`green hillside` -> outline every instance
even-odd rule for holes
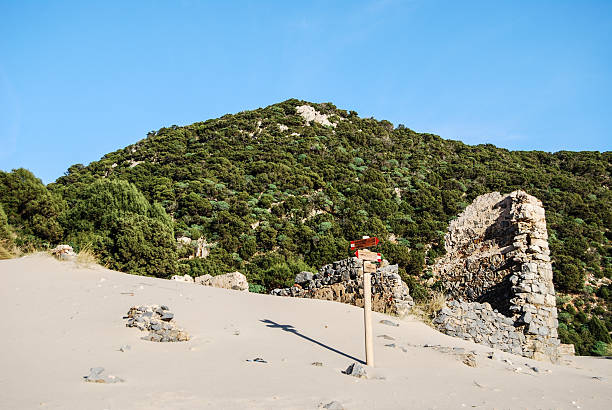
[[[166,277],[175,273],[197,275],[242,270],[257,291],[291,284],[296,271],[315,268],[348,255],[348,241],[369,234],[383,239],[382,253],[399,266],[415,297],[426,297],[428,290],[420,284],[428,277],[427,265],[443,252],[443,236],[449,222],[477,196],[491,191],[510,192],[520,188],[542,200],[546,210],[556,287],[559,293],[561,339],[575,343],[580,354],[604,354],[611,340],[607,332],[612,326],[609,279],[612,275],[611,152],[566,152],[510,151],[490,145],[471,146],[374,119],[359,118],[356,112],[338,109],[333,105],[290,100],[268,107],[185,126],[162,128],[135,144],[109,154],[87,166],[76,164],[54,183],[46,187],[26,170],[0,174],[0,202],[10,226],[3,228],[0,211],[0,232],[11,229],[14,242],[23,247],[39,247],[66,241],[77,248],[90,245],[106,264],[128,272]],[[295,109],[306,104],[325,116],[308,123]],[[209,257],[189,259],[200,237],[208,244]],[[175,238],[190,237],[193,243],[174,248]]]

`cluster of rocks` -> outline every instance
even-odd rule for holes
[[[315,274],[308,272],[300,272],[295,279],[295,285],[289,288],[276,289],[272,290],[271,295],[309,298],[342,302],[362,307],[364,303],[363,296],[363,272],[362,261],[357,258],[348,258],[324,266]],[[390,265],[384,259],[375,273],[371,274],[372,288],[372,309],[378,312],[396,315],[401,317],[407,314],[414,304],[409,292],[408,286],[401,280],[397,265]]]
[[[130,308],[126,316],[127,322],[126,327],[135,327],[143,331],[148,331],[148,334],[141,339],[157,342],[180,342],[189,340],[189,335],[184,330],[177,327],[173,320],[175,315],[170,312],[169,308],[164,305],[144,305],[140,306],[134,306]]]
[[[54,249],[50,250],[51,255],[55,257],[60,260],[69,261],[75,260],[77,256],[72,247],[69,245],[62,244],[64,245],[57,245]]]
[[[523,355],[523,348],[526,338],[522,331],[516,328],[513,319],[493,310],[489,303],[472,303],[452,301],[439,312],[433,322],[439,329],[448,335],[458,337],[514,354]]]
[[[555,292],[552,279],[552,268],[550,260],[544,208],[538,199],[520,190],[505,196],[495,192],[480,196],[455,220],[451,222],[445,240],[446,255],[438,260],[432,270],[435,278],[439,279],[447,294],[453,299],[470,302],[489,303],[493,309],[509,319],[517,331],[525,335],[521,342],[522,355],[540,360],[556,360],[558,356],[557,314]],[[454,328],[455,316],[446,314],[437,321],[440,330],[447,333],[446,326]],[[483,333],[474,339],[487,340],[491,334]],[[507,340],[493,347],[503,348],[507,344]],[[468,311],[476,311],[474,306]],[[492,319],[497,316],[486,315]],[[477,333],[478,327],[472,331]]]
[[[249,285],[245,275],[239,272],[230,273],[214,276],[207,274],[194,278],[187,274],[183,276],[177,275],[172,276],[172,280],[191,283],[194,283],[206,286],[243,291],[249,291]]]

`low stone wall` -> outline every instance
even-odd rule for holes
[[[290,288],[274,289],[271,294],[281,296],[287,296],[336,301],[362,307],[364,303],[363,294],[363,276],[362,261],[356,258],[350,258],[323,266],[318,273],[302,272],[296,276],[296,284]],[[397,265],[388,265],[387,261],[383,261],[382,265],[375,273],[371,274],[372,288],[372,310],[379,312],[402,316],[409,312],[414,304],[408,288],[399,275]]]
[[[524,333],[515,327],[513,319],[493,310],[489,303],[482,304],[475,302],[470,303],[466,302],[451,301],[446,308],[442,309],[433,321],[437,328],[448,335],[461,338],[514,354],[525,355],[523,348],[526,341]]]

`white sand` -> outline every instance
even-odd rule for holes
[[[362,309],[338,303],[244,293],[158,279],[128,275],[100,268],[84,269],[40,255],[0,262],[0,305],[2,314],[0,348],[0,409],[189,409],[193,408],[230,409],[314,409],[333,400],[341,402],[346,409],[505,408],[561,408],[612,409],[612,359],[577,357],[562,365],[545,364],[499,352],[513,364],[486,358],[488,348],[443,335],[414,320],[400,320],[376,313],[374,327],[376,368],[368,369],[371,379],[357,379],[340,373],[353,361],[347,355],[363,359]],[[139,304],[167,304],[175,314],[175,321],[189,332],[193,339],[182,343],[158,343],[140,340],[144,333],[126,326],[122,318],[130,306]],[[468,367],[455,355],[420,346],[426,343],[477,350],[478,368]],[[83,379],[90,367],[104,366],[107,373],[125,379],[125,383],[111,384],[86,383]],[[263,320],[294,326],[307,339],[281,329],[266,326]],[[400,323],[399,328],[382,325],[378,321],[386,318]],[[394,342],[375,337],[382,334],[396,337]],[[119,352],[118,347],[131,344],[131,351]],[[264,358],[268,363],[246,362],[257,357]],[[407,349],[383,347],[392,342]],[[525,364],[540,368],[539,374],[529,369]],[[310,364],[315,361],[323,362],[322,368]]]

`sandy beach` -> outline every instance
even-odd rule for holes
[[[60,262],[42,253],[0,262],[0,300],[3,336],[0,342],[0,409],[314,409],[337,400],[345,409],[451,409],[460,408],[513,409],[612,409],[612,359],[589,357],[567,357],[559,364],[543,363],[498,351],[489,359],[492,349],[441,334],[410,316],[404,319],[373,313],[376,367],[367,369],[368,379],[359,379],[342,373],[351,363],[364,359],[362,309],[334,302],[288,298],[226,290],[154,278],[129,275],[97,267],[79,267],[73,262]],[[145,333],[125,326],[124,317],[132,305],[166,304],[174,314],[174,321],[192,336],[188,342],[162,343],[141,340]],[[114,384],[88,383],[83,380],[92,367],[104,367],[105,373],[125,380]],[[465,355],[474,351],[476,368],[464,364]],[[384,319],[400,324],[396,327],[380,323]],[[127,344],[131,348],[123,352],[119,348]],[[247,360],[262,358],[266,363]]]

